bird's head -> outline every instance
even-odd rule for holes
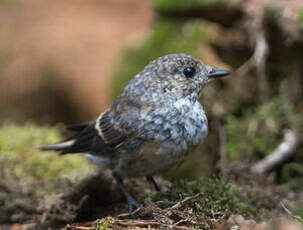
[[[176,95],[178,97],[194,97],[195,100],[198,99],[203,88],[206,84],[215,79],[220,78],[229,74],[228,71],[219,69],[205,64],[198,59],[192,56],[183,54],[169,54],[171,55],[162,56],[148,64],[143,71],[138,74],[134,79],[132,84],[136,85],[136,89],[144,88],[141,93],[148,92],[148,91],[165,97],[166,94]]]

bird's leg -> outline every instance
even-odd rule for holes
[[[136,209],[139,207],[143,206],[143,204],[135,200],[127,190],[125,186],[122,178],[120,177],[122,176],[114,175],[113,175],[117,183],[121,189],[127,201],[129,208],[129,213],[131,213]]]
[[[152,176],[147,176],[146,179],[153,184],[154,187],[156,191],[160,191],[160,189],[158,185]]]

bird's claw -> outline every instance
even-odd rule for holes
[[[131,200],[133,201],[129,201],[128,204],[129,212],[130,214],[137,209],[141,207],[143,207],[144,204],[135,200]]]

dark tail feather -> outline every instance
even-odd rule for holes
[[[46,146],[41,147],[40,149],[44,151],[61,151],[61,155],[63,152],[63,154],[74,144],[78,134],[75,135],[65,140],[58,143],[52,145]],[[89,123],[85,123],[87,124],[80,124],[68,126],[67,129],[75,132],[80,133],[87,127]]]
[[[59,143],[47,146],[41,148],[41,150],[52,151],[60,151],[60,154],[72,153],[89,152],[93,143],[96,132],[97,132],[94,127],[94,123],[88,123],[86,124],[74,125],[67,128],[70,130],[77,132],[75,135]]]
[[[75,141],[76,140],[68,140],[63,142],[62,142],[52,145],[42,147],[39,149],[46,151],[59,151],[64,152],[72,146]]]

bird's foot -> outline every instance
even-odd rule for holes
[[[143,207],[144,204],[133,199],[131,200],[126,201],[128,202],[129,213],[131,214],[132,213],[137,209],[141,207]]]
[[[157,183],[152,176],[148,176],[146,177],[147,181],[148,181],[152,183],[156,191],[159,192],[160,190],[160,188]]]
[[[143,203],[141,203],[135,200],[127,190],[123,182],[123,178],[122,180],[121,176],[113,174],[114,178],[116,179],[117,183],[120,187],[127,201],[129,208],[129,212],[130,214],[135,210],[138,208],[143,206]]]

